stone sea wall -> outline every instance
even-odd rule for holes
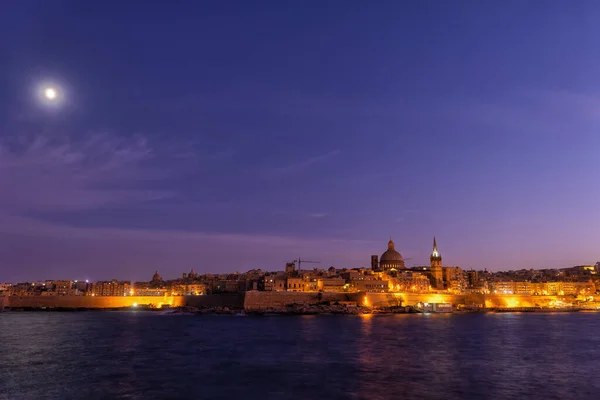
[[[130,307],[135,304],[139,306],[166,307],[164,306],[177,307],[190,306],[198,308],[223,307],[238,309],[242,309],[244,302],[244,294],[223,294],[221,295],[183,296],[22,296],[0,297],[0,308],[4,307],[13,309],[42,308],[55,308],[76,309],[80,308],[99,309],[105,309]]]
[[[147,306],[151,305],[156,307],[168,305],[173,307],[177,307],[185,305],[185,301],[184,296],[96,296],[14,296],[4,297],[5,307],[10,308],[39,308],[43,307],[50,308],[95,308],[99,309],[106,308],[115,308],[130,307],[136,304],[140,306]]]
[[[502,295],[464,294],[460,295],[442,294],[382,293],[327,293],[305,292],[269,292],[251,291],[244,294],[227,294],[195,296],[127,296],[123,297],[113,296],[20,296],[0,297],[0,308],[22,309],[33,308],[76,308],[104,309],[130,307],[134,305],[160,307],[166,306],[175,307],[189,306],[199,308],[210,308],[227,307],[231,309],[262,310],[283,307],[294,304],[308,305],[326,302],[351,301],[367,307],[413,306],[419,303],[450,303],[454,305],[460,305],[490,308],[545,307],[556,301],[572,302],[572,298],[560,296]]]
[[[420,303],[449,303],[455,305],[474,306],[488,308],[541,307],[548,307],[552,302],[561,301],[568,303],[572,302],[573,298],[561,296],[506,295],[462,294],[458,295],[433,293],[425,294],[403,293],[321,293],[321,296],[317,293],[287,292],[266,292],[252,291],[245,294],[244,308],[248,310],[257,310],[269,308],[284,307],[291,304],[314,304],[327,301],[331,302],[340,301],[355,301],[359,306],[376,307],[414,306]]]
[[[356,296],[352,293],[327,293],[305,292],[272,292],[250,291],[246,293],[244,301],[244,309],[249,310],[257,310],[282,307],[293,304],[314,304],[329,301],[356,301]]]
[[[364,293],[359,300],[359,304],[372,307],[393,306],[413,306],[419,303],[449,303],[454,305],[479,306],[486,308],[504,308],[527,307],[547,307],[553,302],[562,301],[568,303],[573,301],[573,297],[559,296],[510,295],[486,294],[462,294],[458,295],[446,294],[424,294],[402,293]]]
[[[241,310],[244,306],[244,294],[212,294],[214,295],[191,296],[179,296],[183,298],[184,305],[199,308],[206,308],[227,307],[231,309]]]

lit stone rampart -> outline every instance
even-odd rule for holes
[[[419,303],[449,303],[455,305],[474,306],[478,306],[486,308],[509,308],[532,307],[544,307],[557,306],[557,304],[568,304],[573,302],[573,297],[559,296],[510,295],[492,294],[462,294],[458,295],[444,294],[384,293],[366,293],[361,295],[359,303],[365,305],[372,307],[380,307],[397,305],[408,306],[413,306]]]
[[[50,308],[96,308],[100,309],[105,308],[115,308],[130,307],[134,305],[159,307],[166,306],[176,307],[185,305],[185,300],[184,296],[22,296],[11,296],[5,298],[5,307],[14,308],[39,308],[43,307]]]
[[[322,302],[353,301],[360,305],[371,307],[412,306],[422,303],[440,303],[489,308],[556,307],[573,303],[573,297],[559,296],[550,296],[482,294],[467,294],[457,295],[436,293],[428,294],[400,293],[328,293],[306,292],[271,292],[251,291],[244,294],[227,294],[196,296],[22,296],[0,297],[0,308],[76,308],[115,308],[130,307],[134,305],[158,307],[168,306],[173,307],[190,306],[199,307],[226,307],[238,309],[255,310],[283,307],[292,304],[314,304]]]

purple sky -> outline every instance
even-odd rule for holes
[[[313,1],[208,2],[22,1],[3,4],[0,27],[0,282],[40,279],[149,279],[155,269],[169,279],[193,268],[199,272],[243,271],[252,268],[279,269],[298,256],[338,267],[369,266],[370,255],[384,252],[390,234],[409,265],[427,264],[434,234],[446,264],[479,269],[551,268],[594,263],[600,259],[600,77],[600,4],[594,1],[503,1],[415,2]],[[53,108],[40,102],[35,91],[47,81],[58,86],[65,99]]]

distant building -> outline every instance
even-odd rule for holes
[[[261,284],[262,290],[267,291],[285,291],[287,286],[287,282],[288,276],[280,272],[279,273],[266,275],[261,279]]]
[[[169,290],[165,287],[161,288],[149,287],[143,282],[135,282],[133,290],[133,295],[138,296],[166,296]]]
[[[135,282],[132,288],[131,293],[136,296],[164,296],[170,293],[169,289],[166,282],[163,279],[160,274],[156,271],[153,276],[150,282]]]
[[[165,283],[163,279],[160,274],[156,271],[152,278],[153,279],[149,282],[151,287],[161,287],[165,285]]]
[[[457,280],[463,280],[463,270],[459,267],[442,267],[443,274],[443,278],[446,283]]]
[[[287,291],[300,292],[305,291],[305,285],[304,281],[302,277],[288,277],[287,280],[286,285],[286,289]]]
[[[11,285],[8,289],[8,294],[11,296],[31,296],[40,294],[40,286],[36,286],[36,284],[32,282],[24,282]]]
[[[395,250],[395,245],[391,238],[388,243],[388,248],[381,256],[379,260],[379,265],[376,271],[385,271],[398,270],[405,269],[405,262],[403,258],[399,252]],[[372,263],[373,261],[373,255],[372,257]]]
[[[353,288],[358,291],[363,292],[383,293],[389,291],[389,282],[385,280],[359,280],[357,281],[353,281]]]
[[[131,295],[131,283],[128,281],[121,281],[114,280],[110,281],[105,281],[93,282],[90,286],[88,293],[88,295],[95,296],[127,296]]]
[[[322,278],[317,280],[318,286],[318,290],[325,292],[341,292],[345,290],[346,286],[346,281],[341,278]]]
[[[480,288],[479,272],[474,270],[468,270],[467,273],[468,280],[468,284],[470,288]]]
[[[428,292],[431,288],[431,282],[427,275],[420,272],[412,271],[399,271],[401,272],[395,273],[393,277],[389,277],[389,289],[394,292]]]
[[[53,288],[52,288],[55,295],[60,296],[66,296],[71,294],[71,290],[72,288],[73,282],[69,280],[68,281],[64,281],[60,280],[62,281],[53,281]]]
[[[89,288],[90,285],[89,285],[88,281],[79,281],[75,280],[73,284],[73,291],[74,295],[84,295],[88,292]]]
[[[206,284],[200,283],[184,283],[180,284],[174,283],[176,284],[171,284],[170,288],[170,292],[172,296],[197,295],[201,295],[205,294],[206,290]]]
[[[433,243],[433,250],[430,256],[431,276],[431,286],[435,289],[444,289],[444,280],[441,254],[439,252],[437,246],[436,239],[434,236]]]
[[[0,283],[0,295],[2,295],[4,293],[8,293],[9,289],[11,288],[12,284],[8,283]]]
[[[379,262],[378,257],[377,255],[372,255],[371,258],[371,269],[375,271],[378,270],[379,266]]]
[[[292,263],[286,263],[285,270],[286,273],[289,274],[294,274],[295,270],[295,265],[292,261]]]

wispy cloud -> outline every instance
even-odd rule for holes
[[[269,176],[279,176],[288,174],[295,173],[305,170],[317,164],[321,163],[338,155],[342,152],[338,148],[325,154],[320,155],[308,158],[308,159],[281,167],[270,170]]]
[[[296,219],[306,219],[307,217],[313,219],[318,219],[325,218],[331,214],[324,212],[309,212],[303,211],[281,210],[277,210],[272,213],[277,216],[283,216],[290,217]]]
[[[220,151],[210,155],[208,158],[210,160],[228,160],[232,158],[236,153],[236,151],[232,149],[225,149],[227,150]]]
[[[91,279],[109,278],[142,279],[149,270],[158,269],[176,271],[195,266],[198,270],[209,271],[213,267],[223,271],[256,267],[278,269],[293,255],[305,254],[337,262],[345,266],[362,266],[371,246],[361,242],[323,237],[309,238],[273,234],[235,233],[236,226],[230,227],[234,233],[214,233],[200,225],[192,228],[167,229],[162,222],[140,229],[134,229],[127,223],[106,226],[95,222],[106,208],[139,208],[155,200],[173,197],[185,200],[185,193],[159,189],[170,185],[157,185],[157,181],[168,181],[173,170],[188,168],[190,164],[180,158],[178,149],[162,149],[143,137],[127,138],[102,133],[75,138],[48,135],[4,137],[0,139],[0,246],[0,264],[12,267],[1,271],[0,279],[32,279],[42,277],[78,276],[85,270]],[[339,154],[339,149],[286,167],[285,172],[300,171]],[[297,218],[318,220],[328,216],[327,212],[303,210],[297,213]],[[91,218],[90,226],[79,222],[75,227],[72,212]],[[168,217],[170,211],[163,204],[160,212]],[[197,204],[188,203],[191,212]],[[218,155],[224,157],[232,153]]]
[[[488,102],[477,101],[467,102],[460,104],[454,103],[446,108],[446,114],[479,124],[507,130],[534,137],[562,137],[569,138],[575,133],[597,128],[600,121],[600,96],[562,91],[535,90],[530,89],[510,92],[507,96],[498,98]]]
[[[19,215],[28,211],[66,210],[98,208],[110,205],[148,201],[173,196],[167,191],[144,188],[140,183],[148,179],[155,179],[159,171],[149,166],[158,156],[143,137],[123,138],[107,134],[91,134],[79,139],[41,135],[32,138],[20,137],[6,137],[0,143],[0,211]]]
[[[405,210],[403,210],[400,216],[396,218],[395,222],[399,223],[403,222],[408,219],[412,216],[422,213],[418,210],[408,209]]]
[[[309,216],[313,218],[323,218],[329,215],[327,214],[329,213],[320,212],[316,212],[314,213],[309,213]]]
[[[268,270],[279,270],[293,255],[302,254],[319,259],[336,262],[344,266],[362,266],[367,262],[364,254],[368,254],[374,243],[357,240],[333,239],[324,237],[306,238],[290,236],[255,234],[230,234],[157,229],[153,230],[143,229],[75,227],[41,221],[26,217],[0,215],[0,241],[8,246],[0,246],[0,265],[14,266],[14,270],[0,270],[0,281],[7,279],[22,280],[61,276],[73,279],[79,277],[94,279],[142,279],[155,269],[162,271],[164,275],[171,277],[177,276],[179,272],[194,267],[199,271],[209,272],[242,270],[252,268],[262,268]],[[37,248],[34,253],[29,250],[33,247]]]

